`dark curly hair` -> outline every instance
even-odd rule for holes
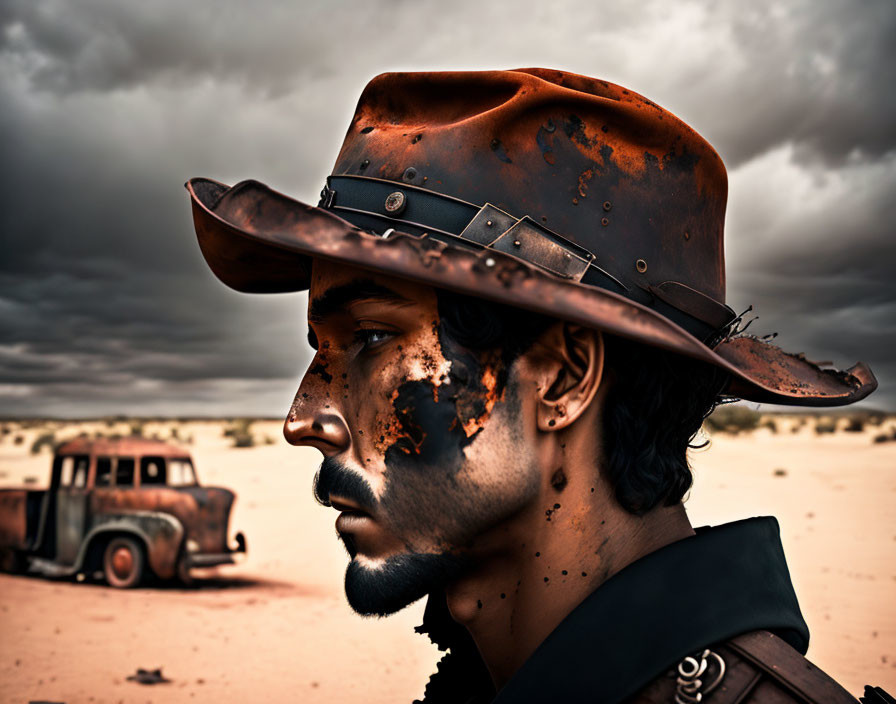
[[[619,504],[631,513],[642,514],[662,503],[670,506],[680,501],[693,483],[687,459],[687,451],[704,420],[721,400],[721,393],[728,379],[727,374],[714,366],[614,336],[605,335],[605,368],[611,384],[603,414],[604,468]],[[437,296],[442,329],[453,341],[473,351],[500,348],[505,367],[527,350],[556,319],[512,307],[440,290]]]

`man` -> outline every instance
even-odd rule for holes
[[[722,398],[820,406],[852,403],[875,390],[875,378],[863,363],[844,372],[825,369],[742,332],[741,319],[724,304],[723,224],[727,185],[724,167],[713,149],[684,123],[642,96],[603,81],[557,71],[531,70],[381,75],[366,87],[318,207],[306,206],[250,180],[231,188],[200,178],[188,183],[200,245],[212,270],[231,287],[252,293],[309,289],[309,340],[316,352],[284,424],[288,442],[316,447],[325,455],[314,486],[319,501],[340,511],[336,527],[351,557],[345,584],[349,602],[360,614],[390,614],[428,595],[423,631],[448,652],[426,689],[426,702],[623,701],[855,701],[834,682],[803,659],[809,639],[786,568],[774,518],[760,518],[694,532],[680,501],[692,482],[685,452],[705,417]]]

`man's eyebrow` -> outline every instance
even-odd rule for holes
[[[353,303],[365,300],[377,300],[405,304],[413,302],[407,298],[387,287],[370,280],[357,280],[328,289],[323,295],[311,301],[309,309],[309,321],[319,321],[334,313],[343,311]]]

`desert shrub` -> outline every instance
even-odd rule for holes
[[[836,422],[833,418],[823,417],[817,420],[814,427],[815,433],[819,435],[835,433],[837,428]]]
[[[877,435],[873,439],[873,443],[880,443],[891,442],[896,441],[896,426],[888,431]]]
[[[45,446],[52,451],[55,447],[56,442],[55,433],[50,432],[42,434],[35,439],[31,446],[30,450],[31,454],[39,454]]]
[[[140,421],[131,421],[129,424],[131,436],[138,437],[142,437],[144,432],[144,424]]]
[[[4,436],[10,433],[11,433],[11,429],[7,426],[3,425],[5,426],[0,426],[0,435]]]
[[[788,473],[786,469],[782,468],[776,468],[773,472],[773,476],[779,477],[783,477],[787,476]]]
[[[868,424],[876,427],[882,425],[885,419],[885,415],[881,412],[877,411],[873,411],[868,415],[867,420]]]
[[[776,421],[769,417],[765,417],[758,426],[762,428],[768,429],[771,433],[776,434],[778,431],[778,427]]]
[[[238,432],[233,435],[233,447],[240,448],[253,447],[255,443],[254,440],[254,436],[248,432]]]
[[[844,432],[863,432],[865,425],[865,418],[859,415],[851,415],[847,417],[846,422],[843,428]]]
[[[759,413],[743,406],[726,405],[719,407],[705,420],[705,424],[711,432],[721,432],[735,434],[752,431],[758,427],[761,417]]]
[[[223,431],[223,436],[232,438],[233,442],[232,446],[239,448],[252,447],[256,444],[251,429],[252,421],[248,419],[237,419],[232,421],[231,425]]]
[[[19,445],[23,444],[24,440],[25,439],[23,435],[16,435],[13,440],[14,445]]]
[[[169,434],[170,439],[176,441],[181,439],[178,426],[172,426],[170,430],[170,436]]]

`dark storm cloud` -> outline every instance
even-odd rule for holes
[[[731,2],[582,4],[571,2],[520,4],[457,2],[174,2],[11,0],[0,5],[0,192],[4,193],[0,219],[0,409],[6,413],[282,412],[310,352],[301,340],[301,296],[247,297],[226,290],[207,272],[194,241],[183,180],[204,174],[229,183],[251,177],[312,202],[333,160],[362,85],[378,71],[547,65],[606,78],[638,90],[678,114],[711,140],[728,164],[731,179],[728,239],[731,305],[757,304],[760,331],[780,330],[787,346],[846,365],[860,358],[870,362],[886,387],[894,382],[894,247],[887,209],[896,185],[896,95],[888,86],[896,72],[896,11],[889,0],[742,4]],[[873,403],[896,403],[885,387]]]

